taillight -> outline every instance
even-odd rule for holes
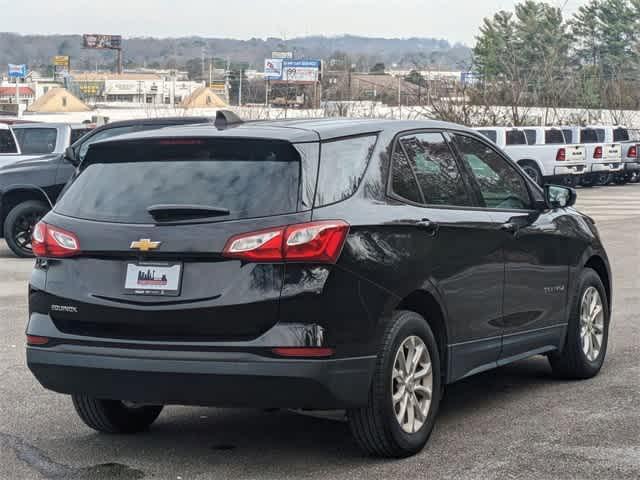
[[[556,161],[566,161],[566,152],[565,148],[559,148],[557,152],[556,159]]]
[[[55,258],[68,257],[76,255],[80,253],[80,246],[77,236],[73,233],[48,224],[41,221],[34,228],[32,235],[32,250],[35,256],[40,257]]]
[[[332,348],[318,347],[279,347],[277,348],[273,348],[272,351],[275,355],[286,357],[311,357],[315,358],[328,357],[332,356],[334,354],[334,350]]]
[[[637,158],[638,156],[638,152],[637,145],[632,145],[628,150],[627,157],[630,158]]]
[[[256,262],[302,261],[324,263],[335,263],[340,254],[350,226],[345,221],[322,221],[299,224],[237,235],[229,239],[223,250],[223,255],[227,257]]]
[[[602,146],[597,146],[594,151],[593,158],[596,159],[601,159],[603,156],[603,150]]]
[[[50,340],[48,337],[37,336],[33,335],[28,335],[26,336],[27,340],[27,344],[33,346],[39,346],[48,344]]]

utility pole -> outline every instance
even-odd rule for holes
[[[402,101],[401,94],[402,96],[401,87],[401,77],[402,76],[398,75],[398,97],[399,115],[399,119],[402,119]]]
[[[242,98],[243,74],[243,70],[241,67],[240,71],[239,88],[238,106],[242,106]]]
[[[20,117],[20,102],[19,81],[18,77],[15,78],[16,86],[16,93],[15,91],[16,98],[17,112],[17,116]]]

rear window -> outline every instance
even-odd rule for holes
[[[604,142],[605,140],[605,130],[603,129],[595,129],[595,131],[597,136],[598,142]]]
[[[56,149],[57,135],[57,129],[53,128],[16,128],[14,132],[23,154],[46,154],[51,153]]]
[[[497,142],[497,132],[494,130],[479,130],[478,132],[495,143]]]
[[[300,176],[300,156],[291,144],[282,141],[217,139],[213,140],[182,139],[98,144],[91,147],[85,161],[85,168],[56,205],[55,212],[72,217],[111,222],[136,223],[154,223],[154,218],[146,211],[149,206],[171,204],[217,207],[229,210],[229,215],[210,217],[214,221],[233,220],[291,213],[298,211]]]
[[[17,153],[17,147],[13,137],[10,130],[0,130],[0,154],[13,154]]]
[[[627,129],[623,128],[617,128],[613,130],[613,141],[616,142],[620,142],[629,141],[630,139],[629,133]]]
[[[528,145],[535,145],[537,139],[536,130],[530,129],[526,129],[524,130]]]
[[[566,144],[565,140],[564,135],[562,131],[557,129],[550,130],[545,130],[545,144]]]
[[[506,132],[506,145],[527,145],[527,139],[525,133],[521,130],[510,130]]]
[[[377,135],[368,135],[366,136],[354,137],[323,142],[321,146],[321,157],[315,205],[316,207],[335,203],[348,198],[355,193],[364,174],[377,139]]]
[[[563,133],[565,138],[565,141],[568,143],[573,143],[573,133],[571,129],[563,129]]]
[[[596,143],[601,142],[599,141],[597,131],[593,129],[583,129],[581,130],[580,139],[580,143]]]

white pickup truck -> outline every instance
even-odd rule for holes
[[[637,183],[640,179],[640,136],[637,131],[631,130],[623,126],[602,126],[599,125],[587,127],[594,129],[599,140],[606,143],[620,143],[622,148],[621,153],[621,160],[624,168],[619,172],[613,175],[613,183],[622,184],[629,182]]]
[[[504,151],[535,181],[542,186],[545,182],[576,185],[580,177],[586,170],[586,153],[583,145],[566,144],[561,130],[545,127],[529,127],[525,129],[520,127],[482,127],[475,129],[491,140]]]
[[[606,141],[605,136],[599,136],[597,130],[591,127],[569,126],[558,127],[562,129],[568,142],[577,142],[582,144],[586,147],[587,163],[587,170],[581,179],[581,184],[587,187],[595,185],[607,185],[613,180],[614,176],[620,173],[624,170],[624,166],[622,162],[622,145],[619,143]]]

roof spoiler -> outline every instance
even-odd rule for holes
[[[229,126],[244,123],[244,122],[238,115],[233,112],[229,110],[217,110],[214,124],[216,128],[225,128]]]

